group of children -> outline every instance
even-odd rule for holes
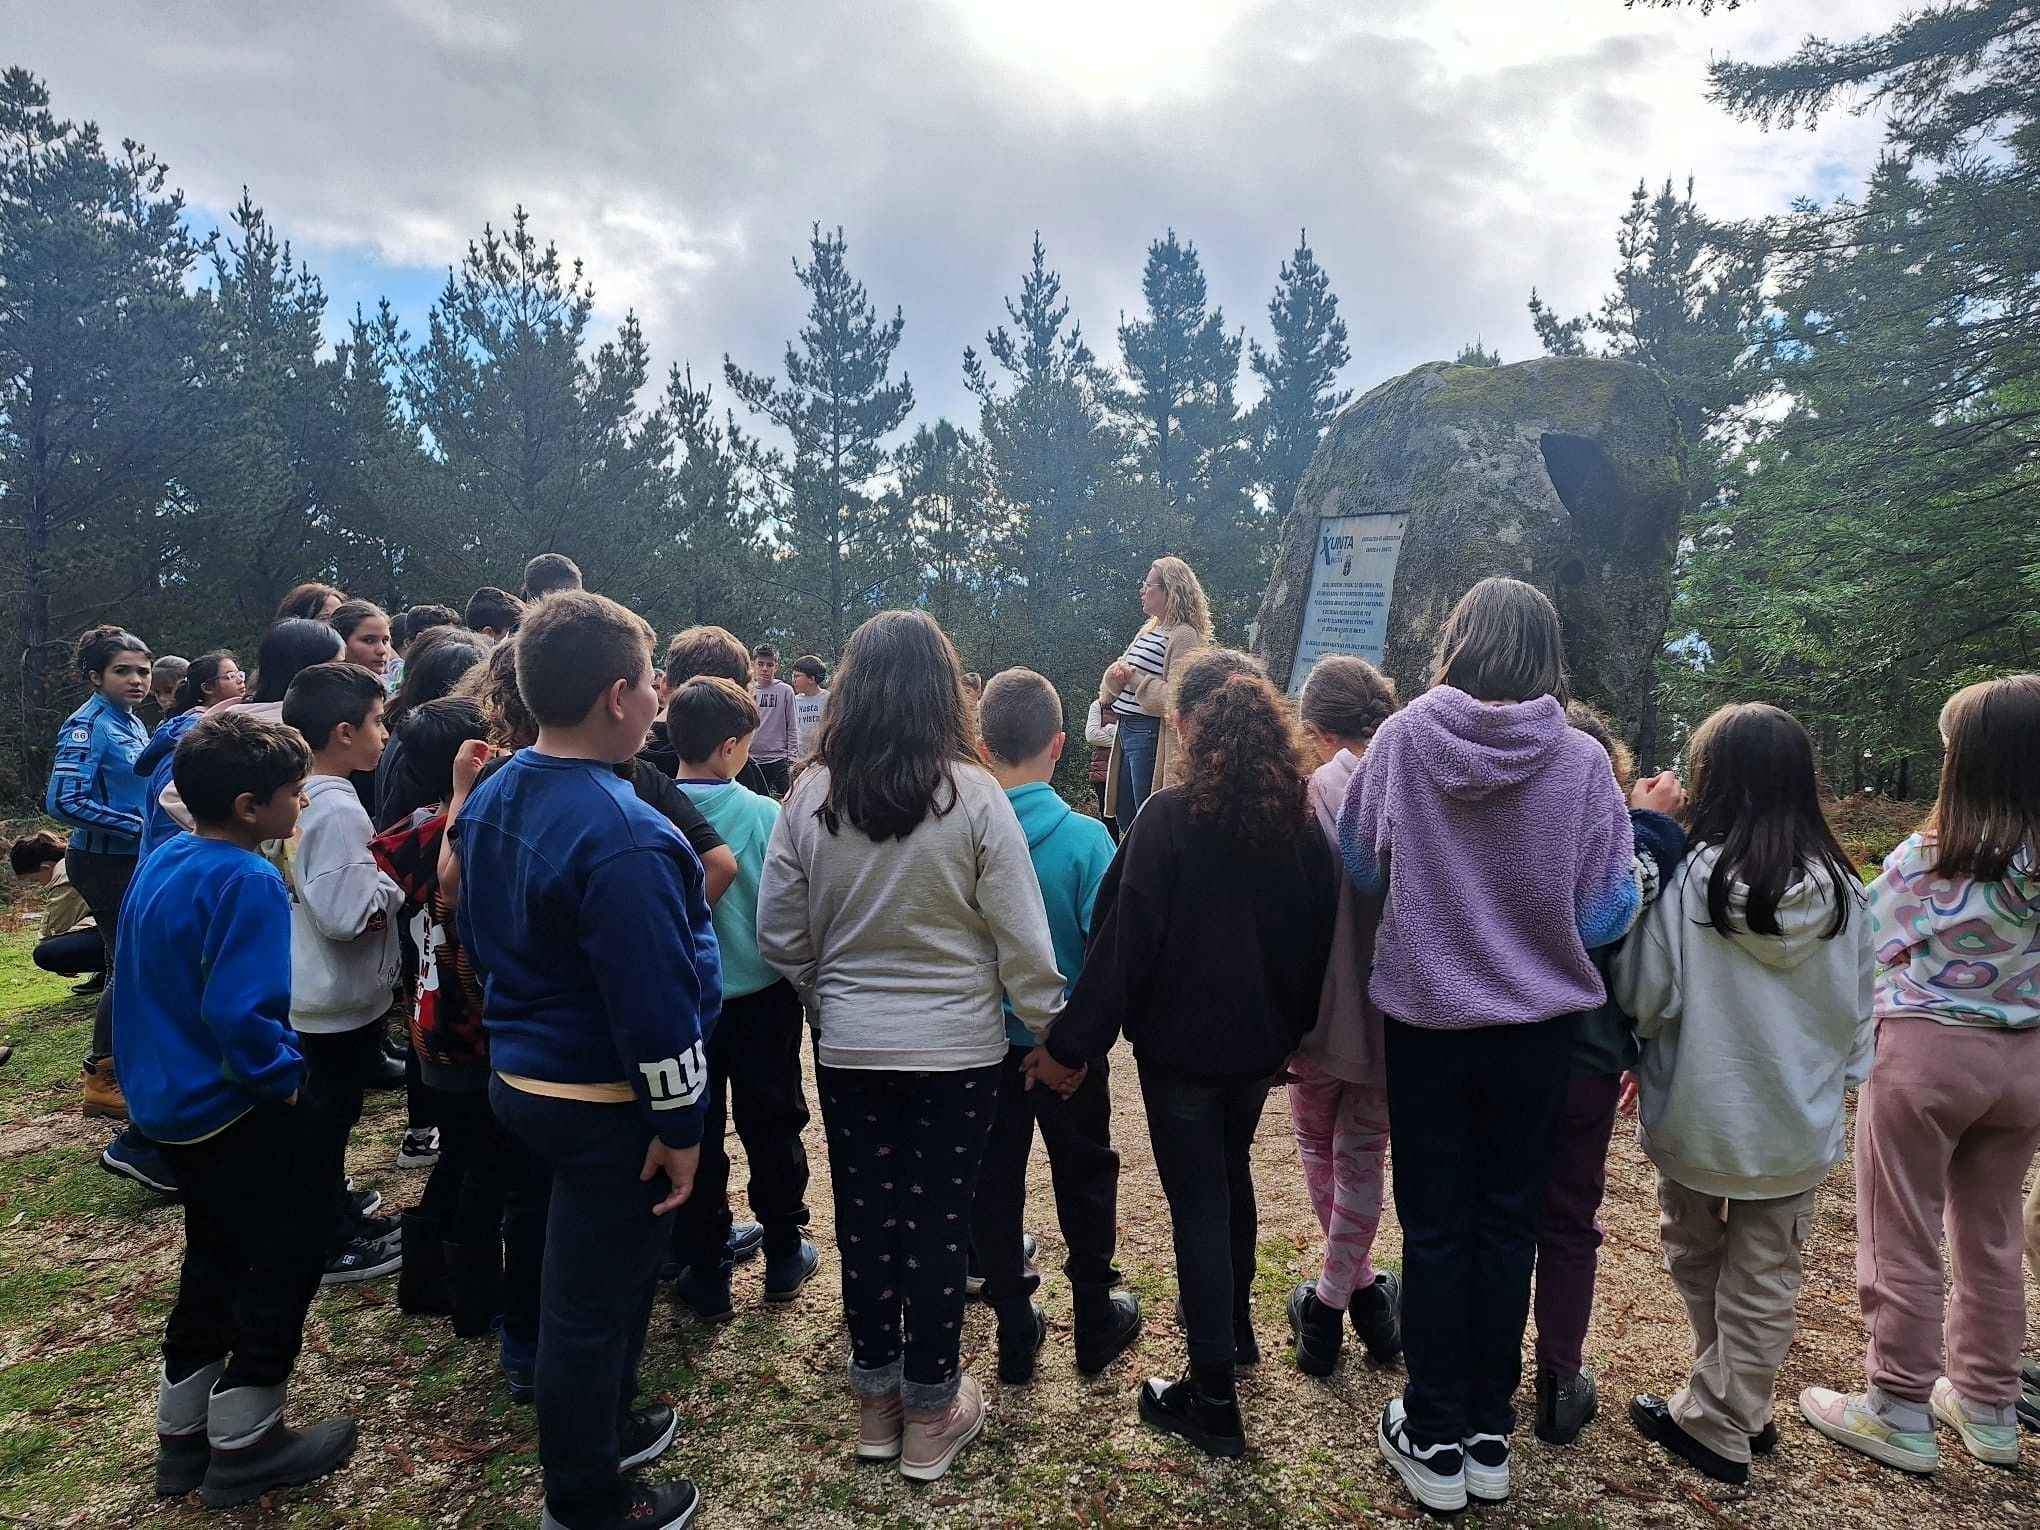
[[[1434,684],[1408,705],[1362,660],[1321,659],[1292,709],[1251,656],[1211,645],[1194,573],[1167,558],[1142,589],[1155,651],[1107,671],[1101,699],[1134,698],[1109,745],[1121,842],[1055,794],[1064,704],[1041,675],[1007,669],[972,699],[950,641],[925,613],[886,612],[851,635],[835,689],[714,627],[683,631],[655,672],[651,628],[613,601],[567,586],[523,606],[459,684],[418,684],[451,639],[410,634],[402,686],[387,702],[390,620],[308,586],[264,642],[254,701],[229,705],[225,664],[143,789],[109,784],[151,745],[125,724],[148,687],[147,651],[125,634],[95,634],[80,655],[96,696],[69,722],[50,805],[73,824],[72,883],[132,877],[96,1056],[186,1205],[186,1256],[159,1377],[159,1489],[225,1505],[333,1469],[353,1446],[352,1423],[285,1426],[284,1388],[318,1284],[400,1268],[400,1302],[497,1341],[510,1395],[536,1403],[548,1527],[685,1526],[701,1504],[691,1484],[624,1477],[672,1445],[673,1410],[638,1403],[638,1363],[660,1279],[704,1321],[732,1314],[731,1264],[763,1247],[767,1302],[792,1301],[821,1264],[807,1227],[801,1032],[813,1033],[860,1457],[934,1480],[984,1428],[985,1396],[961,1363],[964,1296],[978,1287],[995,1314],[1001,1383],[1028,1383],[1048,1332],[1022,1211],[1035,1128],[1048,1151],[1082,1373],[1101,1373],[1138,1339],[1144,1314],[1120,1282],[1108,1055],[1122,1032],[1132,1047],[1173,1235],[1186,1372],[1139,1388],[1140,1417],[1216,1456],[1247,1449],[1236,1372],[1261,1358],[1250,1302],[1258,1228],[1248,1153],[1271,1085],[1282,1081],[1326,1259],[1287,1304],[1298,1367],[1331,1375],[1348,1323],[1372,1360],[1407,1367],[1376,1444],[1410,1494],[1436,1511],[1506,1498],[1534,1271],[1537,1435],[1567,1444],[1599,1408],[1584,1360],[1608,1145],[1626,1093],[1657,1171],[1666,1258],[1692,1323],[1696,1360],[1682,1387],[1628,1404],[1633,1427],[1716,1481],[1739,1482],[1778,1436],[1771,1414],[1818,1183],[1843,1154],[1844,1090],[1869,1078],[1858,1127],[1859,1271],[1870,1334],[1867,1393],[1802,1395],[1811,1426],[1889,1465],[1931,1471],[1937,1417],[1981,1460],[2015,1460],[2023,1309],[2017,1207],[2040,1127],[2026,1034],[2040,1027],[2040,677],[1987,682],[1950,701],[1940,802],[1866,897],[1821,812],[1811,742],[1785,712],[1727,706],[1693,735],[1688,777],[1639,781],[1604,719],[1568,698],[1556,610],[1528,584],[1483,580],[1452,612]],[[345,1145],[398,1018],[438,1129],[439,1160],[418,1208],[393,1225],[344,1176]],[[178,822],[139,867],[107,868],[99,839],[163,811]],[[1392,1139],[1402,1270],[1372,1267]],[[744,1140],[755,1225],[731,1217],[726,1122]],[[1958,1257],[1943,1360],[1938,1243],[1944,1218]]]

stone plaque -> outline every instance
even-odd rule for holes
[[[1397,563],[1408,516],[1401,511],[1324,517],[1319,521],[1301,629],[1290,673],[1289,694],[1299,694],[1316,659],[1328,654],[1351,655],[1378,666],[1382,664]]]

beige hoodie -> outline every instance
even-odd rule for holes
[[[1695,851],[1613,958],[1612,996],[1635,1019],[1639,1042],[1640,1144],[1666,1177],[1697,1192],[1741,1201],[1796,1195],[1818,1184],[1844,1153],[1844,1091],[1867,1078],[1873,1056],[1871,924],[1860,885],[1846,886],[1852,912],[1846,930],[1832,939],[1823,938],[1832,921],[1834,888],[1825,874],[1808,873],[1779,901],[1779,936],[1757,935],[1739,927],[1746,891],[1738,884],[1730,901],[1736,927],[1727,937],[1708,925],[1707,886],[1719,849],[1709,844]]]
[[[841,1068],[953,1072],[999,1063],[1008,1052],[1002,992],[1027,1030],[1040,1037],[1061,1011],[1064,988],[1026,839],[1006,794],[987,770],[959,762],[953,769],[958,800],[946,814],[925,818],[906,838],[877,842],[847,826],[832,835],[816,816],[829,787],[829,769],[815,764],[803,773],[785,800],[768,847],[758,895],[758,947],[765,960],[799,988],[815,1020],[818,1063]]]

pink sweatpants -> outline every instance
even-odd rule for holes
[[[1298,1056],[1290,1062],[1289,1104],[1300,1158],[1313,1208],[1327,1236],[1327,1252],[1315,1293],[1326,1306],[1344,1311],[1355,1291],[1370,1288],[1376,1277],[1369,1257],[1382,1213],[1384,1194],[1384,1161],[1389,1132],[1386,1088],[1352,1083],[1325,1072]]]
[[[1860,1095],[1856,1129],[1859,1295],[1869,1334],[1866,1364],[1869,1382],[1896,1397],[1924,1403],[1944,1372],[1964,1398],[1983,1406],[2007,1407],[2019,1397],[2019,1363],[2026,1322],[2022,1264],[2022,1183],[2040,1140],[2040,1032],[1945,1026],[1920,1018],[1887,1018],[1879,1024],[1874,1068]],[[1953,1288],[1944,1319],[1941,1244],[1944,1225],[1953,1265]]]

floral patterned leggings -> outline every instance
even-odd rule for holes
[[[1356,1291],[1368,1289],[1376,1279],[1370,1256],[1382,1213],[1384,1197],[1384,1162],[1390,1127],[1385,1086],[1353,1083],[1333,1076],[1299,1055],[1288,1065],[1295,1081],[1287,1087],[1292,1122],[1311,1203],[1327,1237],[1327,1252],[1315,1294],[1325,1306],[1344,1311]]]
[[[816,1076],[829,1156],[853,1392],[876,1397],[898,1388],[908,1409],[931,1410],[947,1406],[957,1391],[972,1203],[999,1096],[999,1064],[951,1072],[915,1072],[817,1067]]]

